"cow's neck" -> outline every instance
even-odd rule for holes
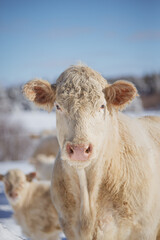
[[[78,169],[77,172],[79,182],[80,192],[80,210],[78,214],[79,216],[79,224],[81,227],[79,234],[81,237],[81,239],[84,239],[84,236],[89,236],[85,239],[89,240],[92,235],[93,234],[96,221],[96,209],[95,204],[96,206],[96,200],[98,196],[98,192],[100,181],[99,171],[95,171],[93,170],[89,173],[86,168],[82,169]]]
[[[133,198],[137,200],[136,195],[142,185],[142,180],[147,182],[149,178],[147,175],[149,171],[146,170],[146,173],[143,172],[143,179],[141,169],[146,169],[149,167],[140,159],[143,159],[142,154],[145,154],[144,150],[141,144],[141,133],[136,133],[134,136],[134,131],[132,128],[132,124],[131,119],[120,113],[117,117],[118,121],[116,126],[117,132],[113,137],[110,142],[107,143],[107,148],[105,154],[105,158],[102,171],[101,173],[104,179],[101,179],[101,183],[98,202],[100,202],[105,198],[105,202],[109,201],[113,203],[115,207],[122,210],[122,215],[125,210],[121,206],[127,202],[131,209],[127,211],[134,211],[134,206],[132,206]],[[136,180],[137,176],[141,176],[137,182]],[[130,196],[127,196],[128,191],[130,192]],[[126,202],[126,195],[128,200]],[[135,191],[131,191],[132,188]],[[136,203],[134,199],[134,204]],[[138,200],[137,203],[138,206]]]
[[[83,212],[88,215],[90,212],[90,202],[88,188],[87,178],[85,169],[78,169],[77,172],[79,180],[80,192],[80,205],[81,211],[83,208]]]

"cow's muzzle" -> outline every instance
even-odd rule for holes
[[[79,145],[69,144],[69,142],[66,146],[66,151],[68,155],[69,158],[74,161],[85,161],[89,160],[90,156],[91,156],[92,152],[93,149],[92,144],[83,145]]]

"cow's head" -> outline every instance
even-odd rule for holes
[[[137,91],[133,84],[122,80],[118,81],[111,85],[109,85],[105,79],[98,73],[88,67],[79,65],[77,66],[72,66],[62,73],[58,79],[55,85],[50,85],[49,82],[42,80],[34,80],[27,83],[24,87],[24,92],[27,98],[32,101],[40,107],[49,111],[55,106],[56,107],[57,125],[57,133],[61,151],[61,158],[69,163],[70,165],[78,167],[86,167],[92,162],[97,161],[105,141],[106,142],[113,134],[113,124],[112,116],[117,110],[122,109],[137,95]]]
[[[1,174],[0,175],[0,181],[3,181],[5,188],[5,192],[8,199],[11,204],[15,206],[18,206],[21,202],[24,197],[26,197],[26,193],[28,184],[28,182],[31,182],[36,175],[35,171],[25,175],[21,170],[17,169],[10,169],[5,175]]]

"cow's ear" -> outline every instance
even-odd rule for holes
[[[48,111],[49,112],[51,111],[54,105],[55,100],[56,96],[56,85],[51,85],[48,81],[36,79],[34,80],[33,80],[24,85],[23,90],[23,92],[27,99],[28,99],[33,102],[39,107]]]
[[[32,172],[28,174],[26,174],[26,180],[30,182],[36,177],[36,172]]]
[[[0,174],[0,181],[3,181],[4,175]]]
[[[105,88],[104,93],[105,93],[105,97],[107,102],[107,104],[110,108],[112,106],[116,108],[116,109],[120,109],[120,110],[124,109],[126,105],[132,101],[135,97],[136,96],[138,96],[137,91],[137,90],[133,84],[129,82],[121,80],[119,80]]]

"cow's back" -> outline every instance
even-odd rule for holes
[[[42,154],[46,156],[51,156],[51,155],[56,157],[57,154],[59,150],[59,146],[58,141],[56,136],[48,136],[50,137],[46,137],[41,140],[36,149],[34,152],[32,157],[37,157],[37,155]]]
[[[147,116],[143,117],[139,118],[139,119],[142,123],[143,126],[149,134],[152,139],[153,140],[155,144],[160,146],[160,117],[156,116]]]

